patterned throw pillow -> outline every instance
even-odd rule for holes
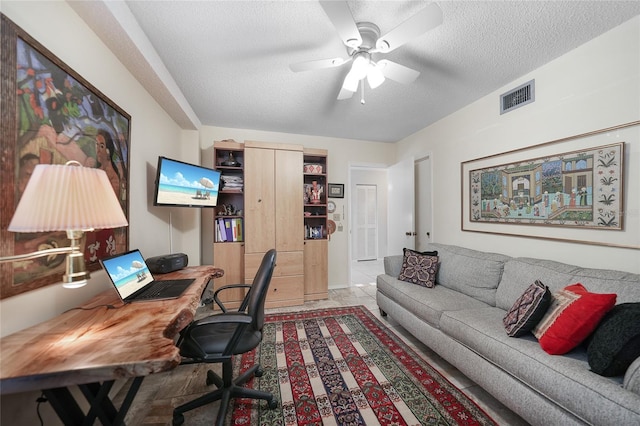
[[[425,287],[432,288],[435,286],[435,279],[438,267],[438,260],[437,251],[422,253],[406,248],[402,250],[404,253],[402,267],[398,279]]]
[[[596,327],[602,318],[615,305],[617,294],[600,294],[588,292],[582,284],[576,283],[554,293],[551,305],[542,319],[533,330],[533,332],[542,348],[546,352],[553,355],[559,355],[567,353],[581,343]]]
[[[507,335],[511,337],[520,337],[533,329],[543,317],[550,305],[551,301],[551,293],[546,285],[537,280],[531,284],[519,298],[515,302],[511,309],[507,312],[503,319],[503,322]]]
[[[640,303],[625,303],[615,306],[604,317],[593,334],[587,350],[588,362],[593,372],[607,377],[623,375],[627,369],[636,358],[640,357]]]

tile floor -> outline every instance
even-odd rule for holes
[[[171,372],[152,375],[146,378],[127,416],[126,423],[133,425],[170,425],[172,407],[194,398],[204,391],[204,372],[207,366],[184,365]],[[468,395],[501,425],[525,426],[527,423],[496,400],[479,386],[470,380],[454,367],[408,333],[390,317],[385,317],[382,321],[419,354],[456,386]],[[305,310],[345,306],[365,305],[376,317],[380,318],[375,296],[376,291],[375,278],[383,270],[382,261],[379,261],[353,262],[351,286],[347,288],[331,289],[327,300],[308,302],[301,306],[267,309],[266,313]],[[216,417],[218,402],[193,411],[186,415],[186,424],[199,426],[213,423]],[[191,369],[190,379],[185,381],[184,369]],[[176,381],[175,370],[181,370],[180,381]],[[122,390],[116,399],[122,395]]]

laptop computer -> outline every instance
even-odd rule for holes
[[[124,303],[139,301],[174,299],[179,297],[195,279],[159,280],[155,280],[150,271],[140,251],[136,249],[125,253],[116,255],[105,259],[101,259],[100,263],[107,273],[118,294]]]

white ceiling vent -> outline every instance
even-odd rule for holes
[[[535,80],[532,80],[516,88],[505,93],[500,96],[500,115],[510,111],[535,101]]]

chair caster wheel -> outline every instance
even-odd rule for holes
[[[254,372],[254,376],[257,377],[262,377],[264,373],[264,370],[261,368],[259,368]]]
[[[183,424],[184,422],[184,418],[183,414],[174,414],[172,424],[174,426],[179,426]]]
[[[274,409],[278,407],[278,401],[275,399],[271,399],[273,400],[268,401],[268,408],[270,409]]]

